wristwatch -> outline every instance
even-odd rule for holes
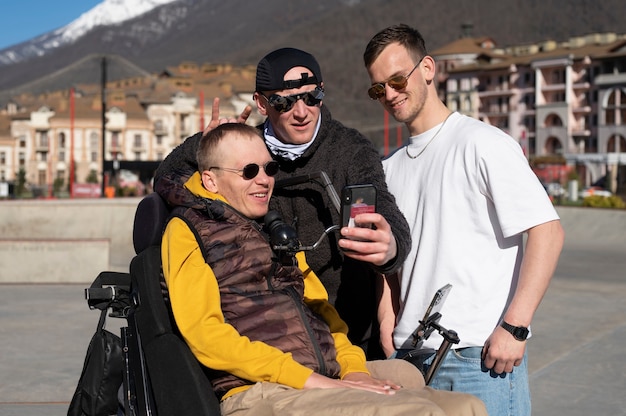
[[[514,338],[519,341],[525,341],[528,337],[529,333],[529,329],[527,327],[519,326],[514,326],[502,320],[500,326],[513,335]]]

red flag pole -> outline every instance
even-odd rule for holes
[[[389,152],[389,115],[387,111],[383,109],[384,113],[384,155],[387,156]]]
[[[397,127],[397,148],[400,148],[402,145],[402,128],[399,124]]]
[[[74,172],[75,168],[74,153],[74,118],[75,114],[74,91],[73,86],[70,90],[70,153],[70,172],[69,176],[70,188],[70,197],[73,198],[74,196],[74,186],[75,176]]]
[[[199,130],[203,132],[205,127],[204,114],[204,94],[203,90],[200,90],[199,94],[199,98],[200,104],[199,102],[200,108],[200,126]]]

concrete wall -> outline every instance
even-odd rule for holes
[[[107,270],[126,272],[135,253],[132,244],[132,230],[135,211],[140,198],[0,201],[0,283],[90,283],[100,271]],[[626,210],[614,210],[583,208],[557,207],[566,232],[566,247],[590,247],[621,251],[626,255]]]
[[[135,211],[140,198],[115,198],[113,199],[68,199],[0,201],[0,283],[47,282],[45,283],[91,282],[102,270],[128,271],[130,261],[135,254],[132,245],[132,230]]]
[[[626,210],[591,208],[557,207],[557,210],[566,233],[566,246],[573,247],[607,248],[616,251],[622,251],[626,257]]]

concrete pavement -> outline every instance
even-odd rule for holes
[[[586,217],[584,211],[562,216],[567,235],[565,248],[551,286],[534,319],[533,338],[528,342],[533,415],[550,416],[626,415],[626,363],[621,347],[626,340],[626,246],[618,243],[625,237],[624,215],[616,217],[611,236],[606,228],[580,225],[580,218]],[[97,324],[99,311],[89,311],[83,293],[87,284],[0,284],[0,416],[49,416],[65,414],[82,368],[85,351]],[[118,333],[117,326],[124,324],[123,320],[109,319],[109,330]]]

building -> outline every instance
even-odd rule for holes
[[[608,33],[576,37],[562,43],[547,41],[537,44],[497,49],[493,41],[487,38],[465,38],[432,52],[438,63],[440,93],[450,109],[466,114],[503,129],[518,140],[534,168],[539,172],[548,165],[560,165],[564,169],[545,169],[544,181],[565,183],[569,178],[578,177],[584,186],[601,183],[613,192],[624,192],[626,188],[626,36]]]
[[[59,195],[71,183],[79,185],[91,182],[96,189],[111,185],[128,189],[127,193],[136,193],[148,185],[158,164],[169,152],[186,138],[203,129],[210,116],[213,97],[219,97],[221,115],[228,117],[240,114],[244,107],[252,104],[255,67],[236,68],[230,65],[202,65],[186,62],[155,75],[105,83],[105,88],[97,85],[81,85],[68,90],[38,95],[23,94],[13,98],[6,108],[0,111],[0,182],[12,182],[25,181],[30,192],[35,196]],[[128,172],[132,172],[139,183],[127,184]],[[251,122],[259,122],[262,118],[256,113],[252,113]]]
[[[238,67],[228,64],[203,64],[185,62],[156,74],[140,73],[103,84],[76,85],[72,89],[37,95],[24,93],[11,98],[6,108],[0,110],[0,183],[25,183],[35,196],[58,195],[71,184],[92,184],[84,194],[102,194],[101,190],[113,185],[124,193],[140,192],[140,188],[148,186],[159,162],[187,137],[203,129],[210,118],[212,97],[220,97],[220,115],[228,117],[239,115],[246,105],[252,105],[255,71],[253,66]],[[488,37],[475,38],[466,36],[432,52],[437,64],[439,95],[451,109],[476,118],[502,129],[518,140],[538,176],[546,183],[557,182],[564,185],[572,178],[578,178],[583,186],[599,183],[616,193],[626,193],[626,35],[606,33],[571,38],[566,42],[547,41],[536,44],[497,48],[495,41]],[[249,120],[249,125],[261,122],[261,117],[255,110]]]

